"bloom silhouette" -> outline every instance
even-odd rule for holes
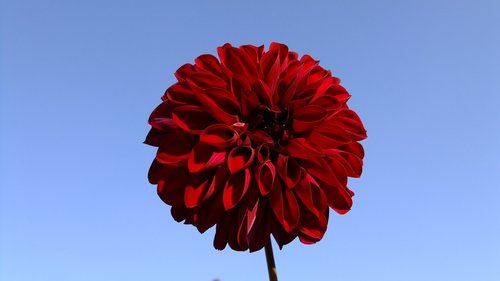
[[[327,228],[330,208],[341,214],[348,212],[352,205],[353,192],[347,188],[347,177],[360,177],[362,170],[363,147],[357,142],[366,138],[366,132],[357,114],[345,104],[350,96],[338,79],[307,54],[301,57],[283,44],[272,43],[266,52],[263,46],[244,45],[237,48],[227,44],[217,49],[219,58],[207,54],[197,57],[194,63],[181,66],[175,74],[178,81],[166,90],[161,103],[151,114],[149,122],[152,127],[144,143],[158,147],[158,151],[149,171],[149,181],[157,186],[158,195],[167,204],[172,206],[171,213],[175,220],[196,226],[201,233],[216,225],[214,244],[215,249],[224,249],[228,243],[232,249],[256,251],[263,248],[271,235],[281,247],[298,237],[302,243],[310,244],[321,240]]]

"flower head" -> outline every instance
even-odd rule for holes
[[[307,54],[299,58],[297,53],[289,51],[287,45],[272,43],[267,51],[261,46],[244,45],[236,48],[227,43],[217,49],[219,58],[208,54],[199,56],[194,63],[181,66],[175,74],[178,81],[167,89],[160,104],[151,114],[149,122],[152,127],[144,143],[158,147],[158,151],[149,171],[149,181],[157,186],[158,195],[167,204],[172,206],[171,213],[175,220],[196,226],[201,233],[216,225],[214,247],[223,250],[228,243],[233,250],[261,250],[271,234],[281,247],[298,237],[302,243],[310,244],[321,240],[326,230],[330,208],[343,215],[351,209],[353,192],[347,188],[347,177],[360,177],[362,170],[363,147],[357,142],[366,138],[366,132],[357,114],[345,104],[350,96],[334,77]]]

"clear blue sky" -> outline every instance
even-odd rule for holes
[[[0,281],[214,280],[228,281],[267,280],[264,254],[213,250],[213,229],[201,236],[194,227],[175,223],[145,176],[156,149],[141,144],[149,129],[146,120],[167,87],[174,82],[173,71],[203,53],[215,53],[215,48],[225,42],[263,44],[279,40],[301,54],[309,53],[342,80],[352,95],[350,106],[360,114],[370,137],[363,142],[366,152],[363,178],[349,182],[356,195],[353,210],[345,216],[332,215],[324,240],[311,247],[295,241],[275,254],[281,280],[403,281],[423,280],[486,281],[500,280],[500,1],[444,1],[243,1],[233,0],[189,1],[48,1],[2,0],[0,10]]]

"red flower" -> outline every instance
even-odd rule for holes
[[[172,206],[171,213],[175,220],[196,226],[202,233],[216,224],[214,247],[223,250],[228,243],[231,249],[256,251],[263,248],[271,233],[281,247],[298,237],[303,243],[310,244],[321,240],[327,228],[329,207],[342,215],[351,209],[353,192],[347,188],[347,177],[360,177],[362,170],[363,147],[357,142],[366,138],[366,132],[357,114],[345,104],[351,95],[339,84],[339,79],[333,76],[308,55],[299,58],[297,53],[289,51],[287,45],[272,43],[268,51],[262,46],[243,45],[237,48],[227,44],[217,49],[220,60],[209,54],[199,56],[194,63],[181,66],[175,74],[178,81],[167,89],[162,102],[152,113],[149,122],[152,127],[144,143],[158,147],[158,151],[149,171],[149,182],[157,184],[159,197],[167,204]]]

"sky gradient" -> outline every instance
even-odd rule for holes
[[[280,280],[404,281],[430,280],[485,281],[500,280],[500,21],[500,1],[346,1],[68,1],[0,0],[0,281],[210,280],[267,280],[264,252],[216,251],[212,245],[214,229],[200,235],[194,227],[177,223],[170,217],[170,208],[157,197],[155,187],[147,183],[147,172],[156,150],[142,143],[149,129],[147,119],[167,87],[176,81],[173,74],[178,67],[204,53],[215,54],[216,47],[225,43],[265,45],[277,40],[300,54],[309,54],[340,79],[352,96],[349,105],[361,116],[369,136],[363,143],[366,153],[363,177],[348,182],[355,193],[353,210],[343,216],[332,213],[325,238],[313,246],[302,245],[298,240],[274,252]]]

